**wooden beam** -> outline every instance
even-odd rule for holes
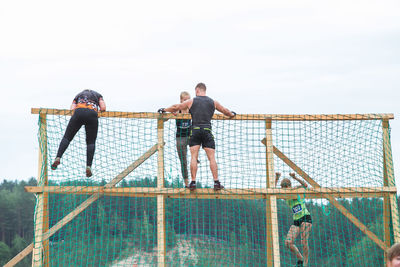
[[[165,197],[162,195],[157,195],[157,235],[158,241],[157,239],[158,255],[158,266],[163,267],[165,266],[166,246],[166,235],[165,230],[166,232],[165,211]],[[158,119],[157,122],[158,146],[158,158],[157,185],[157,189],[162,190],[164,189],[164,151],[163,147],[164,141],[164,123],[163,119]]]
[[[386,118],[382,121],[383,133],[383,144],[385,169],[388,185],[395,186],[395,182],[393,166],[392,154],[390,137],[389,128],[389,122]],[[400,242],[400,235],[399,216],[398,207],[396,198],[396,194],[392,194],[389,198],[391,213],[394,237],[394,242],[396,243]]]
[[[158,145],[158,155],[157,182],[157,188],[164,188],[164,148],[163,150],[164,144],[164,120],[162,119],[158,119],[157,121],[157,125]]]
[[[34,241],[32,261],[32,266],[42,266],[49,267],[49,240],[42,240],[43,233],[49,229],[48,195],[47,191],[42,193],[43,194],[38,195],[36,204],[35,209],[35,230],[34,234],[35,236]],[[40,114],[39,119],[39,137],[40,139],[38,171],[38,185],[46,186],[48,185],[47,166],[47,125],[46,114]]]
[[[139,166],[146,160],[156,152],[158,148],[158,144],[156,144],[146,152],[133,163],[130,165],[116,177],[110,182],[103,187],[99,188],[99,191],[95,192],[92,192],[92,195],[71,212],[58,222],[50,229],[42,235],[41,239],[46,240],[54,234],[69,222],[73,219],[80,213],[97,200],[103,195],[102,190],[113,187],[131,172]],[[31,244],[25,249],[23,250],[27,253],[24,257],[30,253],[33,249],[33,244]],[[19,256],[15,261],[14,265],[24,258]],[[22,255],[22,252],[17,255]]]
[[[25,249],[20,252],[15,256],[7,263],[2,267],[12,267],[14,266],[28,255],[32,252],[34,244],[32,243],[25,248]]]
[[[268,195],[266,199],[266,221],[267,255],[267,266],[280,266],[279,239],[279,234],[277,214],[277,200],[276,196],[272,195]],[[266,145],[266,187],[267,189],[275,187],[275,182],[274,175],[275,177],[274,164],[273,144],[272,123],[271,118],[265,121]]]
[[[43,142],[42,140],[43,146],[43,181],[43,185],[48,186],[48,151],[47,142],[48,144],[47,135],[47,119],[44,123]],[[49,221],[50,217],[49,208],[49,197],[48,193],[44,192],[43,195],[43,232],[47,232],[49,229]],[[50,262],[50,243],[48,239],[44,239],[46,240],[43,240],[43,267],[49,267],[50,265],[49,260]]]
[[[383,202],[383,218],[384,236],[384,240],[385,244],[389,247],[391,246],[391,232],[390,228],[391,220],[391,212],[390,199],[389,195],[384,197]],[[382,142],[383,158],[383,185],[385,186],[389,186],[388,179],[388,175],[386,166],[385,147],[384,141]],[[387,262],[387,251],[383,251],[384,261],[384,266],[386,266]],[[383,122],[382,124],[383,132],[384,134],[385,129],[385,125],[389,126]]]
[[[194,199],[198,198],[205,199],[266,199],[267,196],[275,196],[279,199],[289,199],[301,195],[308,199],[318,199],[325,198],[325,195],[328,194],[336,198],[381,198],[397,192],[396,187],[337,187],[327,188],[323,187],[317,188],[300,188],[292,189],[270,188],[259,188],[237,189],[226,188],[220,191],[216,191],[210,188],[198,188],[194,193],[187,189],[183,188],[165,188],[161,189],[153,187],[123,187],[105,188],[101,186],[25,186],[25,192],[36,193],[46,192],[56,194],[92,195],[94,193],[101,193],[108,196],[135,197],[155,197],[158,195],[163,195],[168,198],[189,198]]]
[[[213,117],[214,120],[259,120],[266,121],[264,120],[281,121],[325,121],[348,120],[371,120],[394,119],[394,115],[390,113],[388,114],[322,114],[308,115],[310,114],[300,115],[274,114],[239,114],[232,118],[219,114],[215,114]],[[148,112],[126,112],[108,111],[106,112],[100,112],[99,117],[129,118],[148,119],[157,119],[161,118],[166,119],[191,119],[191,114],[184,114],[174,115],[170,113],[163,114]],[[67,116],[72,116],[72,110],[60,109],[32,108],[31,111],[32,114],[43,114]]]
[[[158,237],[157,243],[158,251],[157,255],[158,259],[158,265],[156,266],[164,266],[166,265],[165,261],[166,251],[166,235],[165,231],[166,231],[165,210],[165,196],[163,195],[157,195],[157,239]]]
[[[33,267],[37,266],[41,266],[43,263],[43,232],[43,205],[44,207],[43,200],[43,195],[41,194],[37,196],[37,200],[35,210],[35,220],[34,237],[33,246],[32,265]]]
[[[329,200],[332,205],[334,206],[346,217],[364,233],[373,241],[380,247],[384,250],[388,248],[385,243],[381,240],[372,232],[359,220],[353,215],[333,197],[328,194],[323,194],[324,197]],[[278,149],[274,146],[274,153],[283,161],[311,185],[316,188],[321,188],[319,184],[315,181],[306,173],[287,157]]]
[[[49,238],[51,236],[65,225],[84,210],[94,202],[104,195],[101,191],[95,193],[89,198],[80,205],[73,211],[66,216],[56,224],[47,232],[44,234],[45,238]],[[157,145],[152,146],[149,150],[133,163],[129,166],[115,178],[104,186],[104,189],[113,187],[114,186],[131,172],[139,166],[152,155],[157,151]]]

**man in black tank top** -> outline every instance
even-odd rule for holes
[[[95,150],[95,142],[97,137],[98,127],[98,110],[105,111],[106,107],[105,103],[101,94],[93,90],[86,89],[78,94],[73,101],[70,109],[75,111],[74,112],[69,122],[62,140],[59,146],[56,158],[51,166],[51,170],[56,170],[61,160],[62,156],[72,140],[83,124],[85,125],[87,149],[87,155],[86,176],[88,177],[92,176],[92,172],[91,167]]]
[[[204,83],[200,83],[195,86],[196,97],[179,104],[177,104],[165,109],[159,109],[159,112],[170,112],[175,113],[181,110],[189,109],[192,116],[192,129],[189,141],[191,156],[190,168],[192,181],[189,186],[190,190],[196,190],[196,177],[198,166],[198,154],[201,145],[205,151],[210,162],[210,167],[214,181],[214,190],[220,190],[224,188],[218,180],[218,169],[215,157],[215,142],[211,130],[211,120],[215,110],[216,109],[228,117],[232,117],[236,115],[236,113],[232,112],[223,106],[218,102],[206,96],[206,87]]]

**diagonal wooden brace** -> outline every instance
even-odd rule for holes
[[[112,188],[117,184],[129,174],[138,167],[145,161],[153,155],[158,149],[159,144],[156,144],[152,147],[134,162],[130,165],[112,180],[103,187],[101,188],[86,200],[82,203],[74,210],[67,215],[53,226],[53,227],[43,234],[42,240],[46,240],[54,234],[88,207],[98,199],[103,196],[102,190],[105,188]],[[33,249],[33,242],[22,251],[7,263],[4,267],[11,267],[15,265],[25,257],[31,253]],[[163,147],[165,143],[161,145]]]
[[[386,251],[388,248],[386,244],[378,237],[372,232],[357,218],[353,215],[342,205],[338,202],[335,198],[328,194],[322,194],[323,197],[329,200],[332,205],[334,206],[346,217],[356,226],[381,248]],[[297,173],[311,185],[315,188],[321,188],[321,186],[315,181],[305,172],[292,161],[277,148],[274,145],[273,150],[274,154],[278,157]],[[265,144],[265,139],[263,139],[261,143]]]

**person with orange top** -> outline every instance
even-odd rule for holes
[[[91,168],[95,150],[95,146],[98,130],[98,111],[106,111],[106,105],[101,94],[93,90],[85,89],[76,96],[73,101],[70,109],[74,111],[74,112],[69,122],[64,135],[60,143],[56,157],[51,167],[52,170],[56,170],[58,166],[61,162],[61,158],[76,134],[83,125],[85,125],[87,150],[86,177],[92,177],[92,170]]]

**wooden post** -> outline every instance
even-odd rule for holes
[[[391,224],[390,215],[391,217],[390,210],[390,199],[389,195],[386,195],[383,199],[383,216],[384,236],[384,240],[385,244],[389,247],[391,246],[390,233],[390,222]],[[389,186],[388,179],[388,177],[386,165],[385,146],[384,141],[382,142],[383,152],[383,184],[385,187]],[[384,251],[384,266],[386,266],[387,253],[388,252]],[[382,124],[383,132],[385,131],[385,124],[384,120]]]
[[[393,167],[392,155],[390,139],[389,128],[389,124],[388,119],[382,120],[383,132],[383,138],[384,160],[384,171],[385,169],[384,182],[386,177],[389,186],[395,186],[395,183]],[[389,198],[391,214],[393,228],[394,238],[394,242],[396,243],[400,242],[400,237],[399,218],[398,207],[396,199],[396,193],[392,193],[394,194],[390,194]],[[389,210],[389,205],[387,201],[384,204],[384,211],[386,210],[386,206]],[[387,210],[385,215],[389,216],[389,212]],[[390,222],[390,219],[385,222],[387,223]],[[386,237],[386,229],[385,230],[385,239]],[[386,228],[386,224],[385,227]]]
[[[32,266],[49,266],[49,239],[43,239],[43,235],[49,228],[49,221],[48,198],[48,193],[44,192],[37,195],[37,204],[35,208],[35,222],[34,243],[32,259]],[[39,130],[40,140],[39,155],[38,174],[38,178],[37,176],[39,186],[48,186],[47,159],[47,125],[46,114],[39,114],[40,125]]]
[[[266,201],[266,224],[267,246],[267,266],[280,266],[279,239],[279,234],[277,214],[277,203],[276,196],[267,196]],[[271,120],[266,120],[266,144],[266,187],[271,188],[275,187],[274,170],[274,158],[273,149],[272,128],[272,124]]]
[[[166,232],[165,211],[165,195],[157,195],[157,233],[158,255],[158,267],[165,267],[166,243],[166,235],[165,230]],[[161,189],[164,188],[164,127],[164,120],[160,117],[157,122],[158,138],[158,162],[157,185],[157,189]]]

